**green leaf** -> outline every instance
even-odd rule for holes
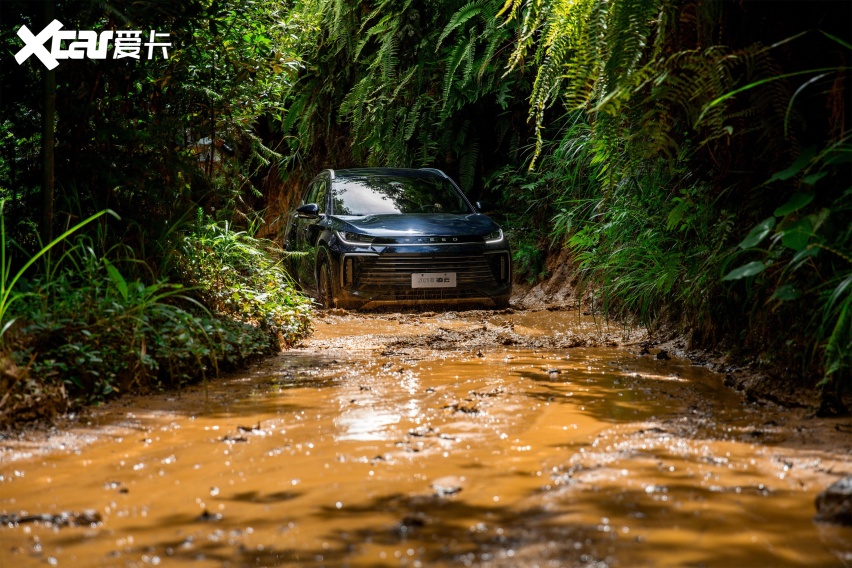
[[[762,261],[754,261],[732,270],[722,278],[723,281],[738,280],[747,277],[753,276],[765,270],[766,264]]]
[[[844,41],[837,37],[824,31],[820,30],[822,34],[846,48],[852,50],[852,44],[848,43],[849,42]]]
[[[812,246],[806,247],[795,254],[790,262],[790,266],[792,266],[793,270],[797,270],[810,258],[819,254],[819,248]]]
[[[790,166],[784,170],[775,173],[766,183],[770,183],[774,181],[780,180],[782,181],[787,180],[797,175],[808,163],[816,153],[816,149],[813,147],[809,147],[803,151],[797,160]]]
[[[829,173],[825,171],[821,171],[811,175],[807,176],[802,179],[802,183],[809,185],[813,185]]]
[[[801,208],[813,201],[815,194],[813,193],[806,193],[798,192],[793,194],[789,200],[783,205],[778,208],[774,211],[774,216],[784,216]]]
[[[753,228],[747,236],[738,246],[743,249],[751,248],[759,244],[770,232],[775,225],[775,217],[769,217]]]
[[[125,301],[128,299],[128,287],[126,281],[114,265],[105,258],[103,260],[110,278]]]
[[[796,251],[801,251],[806,247],[813,231],[813,221],[810,215],[795,222],[783,231],[782,244],[787,247]]]
[[[777,288],[770,299],[776,299],[782,301],[788,301],[795,300],[801,297],[802,292],[790,284],[784,284]]]

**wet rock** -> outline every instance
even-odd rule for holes
[[[462,485],[464,481],[464,477],[456,477],[451,476],[447,477],[444,477],[434,480],[430,487],[434,490],[434,496],[439,497],[445,497],[457,494],[463,490]]]
[[[442,407],[445,409],[449,409],[455,412],[460,412],[468,414],[477,414],[481,411],[474,405],[469,406],[459,403],[455,403]]]
[[[656,359],[661,360],[670,360],[670,356],[666,350],[662,350],[657,353],[656,358]]]
[[[407,436],[416,437],[425,437],[434,435],[437,431],[431,427],[419,427],[415,429],[410,429]]]
[[[852,476],[847,476],[837,481],[818,495],[815,502],[817,511],[815,521],[848,526],[852,526]]]
[[[650,352],[647,345],[643,345],[641,350],[639,351],[638,355],[642,356],[651,354],[650,353]]]
[[[216,522],[222,520],[223,516],[221,513],[211,513],[206,509],[194,520],[197,522]]]
[[[233,436],[228,436],[226,435],[220,440],[227,443],[244,443],[248,441],[245,437],[241,436],[231,437]]]
[[[258,422],[256,426],[249,426],[237,425],[237,429],[242,432],[246,432],[255,433],[262,432],[261,426],[261,422]]]
[[[28,515],[8,514],[0,515],[0,524],[4,525],[15,526],[28,523],[43,523],[50,524],[57,527],[76,526],[90,526],[102,523],[102,517],[98,512],[91,510],[86,510],[82,512],[64,512],[57,514],[46,514]]]

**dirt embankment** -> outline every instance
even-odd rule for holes
[[[748,401],[759,403],[772,402],[783,406],[809,409],[816,413],[820,412],[821,400],[815,387],[805,384],[800,376],[778,369],[768,369],[759,364],[757,356],[735,355],[718,346],[693,345],[690,330],[675,330],[670,326],[664,325],[658,330],[639,329],[633,330],[629,344],[635,345],[638,353],[663,357],[671,355],[684,358],[725,375],[724,385],[744,394]],[[607,318],[597,307],[599,302],[595,287],[579,288],[579,274],[567,250],[557,255],[551,255],[546,263],[548,278],[535,284],[517,284],[511,305],[517,308],[531,310],[575,310],[586,315],[593,315],[603,320]],[[833,411],[843,413],[852,407],[852,401],[847,400]],[[623,322],[625,329],[630,325]]]

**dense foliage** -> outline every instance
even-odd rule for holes
[[[691,333],[693,347],[728,347],[770,372],[797,376],[802,384],[819,384],[828,404],[849,385],[852,356],[852,232],[850,204],[850,5],[836,2],[734,2],[653,0],[443,1],[325,2],[320,37],[295,85],[281,133],[291,134],[291,157],[310,160],[310,170],[368,163],[443,167],[477,198],[486,193],[503,204],[504,222],[514,229],[515,263],[522,278],[542,276],[545,249],[570,248],[585,285],[594,288],[606,310],[656,329]]]
[[[260,134],[259,123],[279,115],[299,63],[298,40],[312,28],[305,15],[280,4],[204,1],[97,2],[82,0],[42,2],[4,1],[0,7],[0,44],[3,48],[0,88],[0,196],[4,201],[4,300],[2,340],[3,371],[0,383],[0,422],[53,412],[75,402],[96,401],[118,392],[177,387],[294,342],[308,331],[309,302],[292,285],[280,267],[281,249],[253,236],[262,214],[258,206],[262,179],[271,161],[281,157]],[[39,219],[45,194],[42,162],[45,69],[34,56],[20,67],[11,57],[21,46],[16,29],[25,24],[35,33],[44,27],[49,8],[68,30],[142,30],[145,43],[151,30],[169,34],[168,59],[143,47],[139,59],[64,59],[55,72],[55,214],[47,232]],[[11,287],[13,277],[57,232],[106,207],[113,211],[52,248]]]
[[[52,223],[57,232],[106,207],[119,214],[98,219],[98,228],[62,250],[77,260],[54,273],[28,271],[22,290],[50,289],[63,273],[68,282],[101,281],[100,298],[147,305],[145,296],[196,319],[209,317],[194,302],[229,321],[250,324],[270,336],[296,337],[306,329],[305,302],[295,295],[277,264],[282,215],[319,168],[372,165],[440,167],[457,179],[472,198],[500,202],[519,278],[533,281],[544,276],[547,254],[569,249],[581,280],[606,312],[647,326],[655,333],[689,333],[692,346],[727,349],[767,370],[821,388],[827,409],[852,382],[852,183],[849,100],[852,8],[848,2],[731,2],[715,0],[409,0],[137,1],[52,0],[66,28],[169,30],[173,47],[168,60],[65,60],[56,71],[56,215]],[[29,256],[39,250],[36,213],[40,210],[42,71],[36,64],[6,64],[21,44],[14,32],[21,23],[41,30],[41,3],[8,0],[1,5],[3,55],[0,130],[0,185],[9,235]],[[133,349],[118,357],[153,377],[170,357],[148,364]],[[76,318],[30,298],[16,309],[55,312],[49,319]],[[130,330],[143,329],[128,303]],[[28,257],[10,248],[15,269]],[[90,303],[83,292],[67,306]],[[181,340],[164,337],[163,345],[180,345]],[[141,345],[133,330],[128,345]]]

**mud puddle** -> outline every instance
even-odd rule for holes
[[[637,339],[570,312],[527,311],[431,314],[325,315],[305,345],[266,361],[249,372],[177,394],[123,400],[97,410],[63,436],[3,440],[0,459],[0,566],[175,566],[816,566],[841,566],[852,562],[852,529],[813,524],[815,494],[842,475],[852,472],[852,441],[842,420],[805,420],[802,412],[744,404],[738,395],[722,387],[720,377],[681,360],[638,355]]]

